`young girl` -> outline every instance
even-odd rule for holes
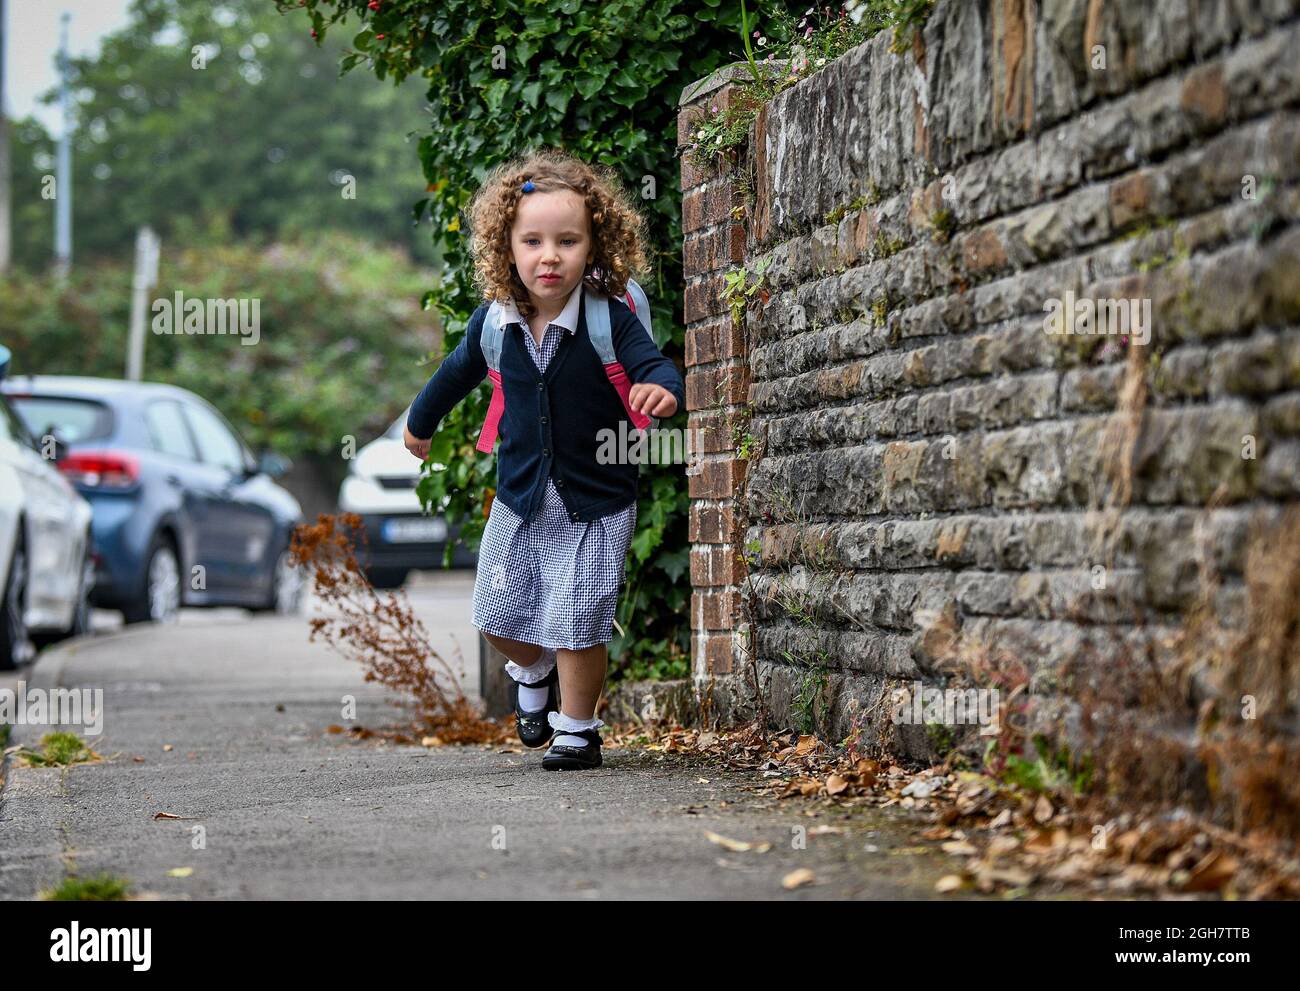
[[[601,721],[594,716],[607,670],[607,649],[636,517],[637,462],[625,457],[610,465],[596,455],[603,437],[634,436],[628,410],[652,417],[669,417],[685,405],[685,386],[674,364],[660,352],[622,298],[630,276],[645,269],[642,219],[613,175],[555,150],[501,165],[490,174],[469,209],[476,283],[486,301],[472,314],[465,336],[413,401],[405,432],[406,448],[423,460],[439,421],[489,374],[482,344],[483,325],[491,307],[504,330],[498,361],[504,404],[500,411],[497,489],[482,538],[474,592],[474,624],[508,659],[519,737],[529,748],[551,743],[541,762],[545,769],[585,769],[601,765]],[[626,405],[586,332],[591,293],[608,312],[615,357],[631,384]],[[490,428],[486,425],[479,449],[490,449]]]

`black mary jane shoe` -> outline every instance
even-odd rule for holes
[[[580,770],[598,768],[602,764],[601,749],[602,739],[594,729],[579,731],[557,730],[555,735],[570,735],[584,738],[588,742],[582,747],[554,744],[543,754],[542,767],[547,770]]]
[[[548,720],[549,712],[559,712],[558,665],[550,673],[542,682],[527,686],[536,688],[544,686],[548,687],[548,698],[544,708],[536,712],[526,712],[520,708],[518,688],[523,683],[513,680],[512,699],[516,721],[517,734],[523,745],[534,749],[542,747],[552,738],[554,731]]]

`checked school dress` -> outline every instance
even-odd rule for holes
[[[548,477],[543,505],[529,524],[499,499],[493,499],[481,543],[474,592],[474,623],[481,631],[549,648],[581,649],[613,640],[613,620],[624,577],[625,562],[636,523],[637,503],[590,522],[573,522],[552,481]],[[546,328],[540,347],[525,323],[516,325],[538,370],[544,373],[565,334],[576,332],[577,306],[571,306]]]

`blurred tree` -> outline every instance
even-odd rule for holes
[[[347,467],[340,450],[348,435],[360,446],[379,435],[405,407],[430,373],[420,362],[432,350],[440,352],[441,333],[434,315],[421,309],[418,294],[435,279],[433,271],[413,266],[403,251],[335,232],[312,237],[308,242],[279,242],[263,248],[234,245],[163,251],[157,298],[170,299],[178,290],[188,299],[259,299],[259,340],[251,347],[236,335],[146,334],[144,379],[187,387],[217,405],[253,447],[269,447],[292,458],[317,455],[338,475]],[[63,285],[49,273],[15,272],[0,281],[0,336],[14,354],[11,374],[69,374],[121,378],[125,362],[132,264],[127,258],[77,264]]]
[[[437,258],[428,233],[412,228],[410,204],[424,194],[425,182],[408,133],[427,130],[419,87],[376,87],[355,76],[339,78],[340,45],[316,45],[304,30],[279,15],[268,0],[134,0],[129,26],[105,38],[97,56],[74,60],[77,127],[73,153],[74,260],[79,263],[106,254],[129,258],[138,225],[151,224],[167,244],[179,241],[189,246],[271,238],[332,229],[351,231],[373,240],[403,245],[424,263]],[[12,132],[15,263],[32,270],[46,265],[52,253],[53,200],[42,197],[43,177],[53,173],[53,143],[38,121],[17,121]],[[355,178],[353,199],[346,176]]]

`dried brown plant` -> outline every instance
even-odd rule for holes
[[[311,641],[321,638],[336,652],[362,665],[366,682],[376,682],[413,700],[418,729],[442,743],[483,743],[504,740],[509,728],[483,717],[478,705],[464,695],[454,669],[430,645],[426,628],[415,614],[405,592],[380,593],[372,587],[357,561],[353,533],[364,535],[363,521],[357,514],[320,514],[316,523],[299,526],[293,536],[291,553],[296,563],[312,570],[315,591],[331,615],[311,619]]]

